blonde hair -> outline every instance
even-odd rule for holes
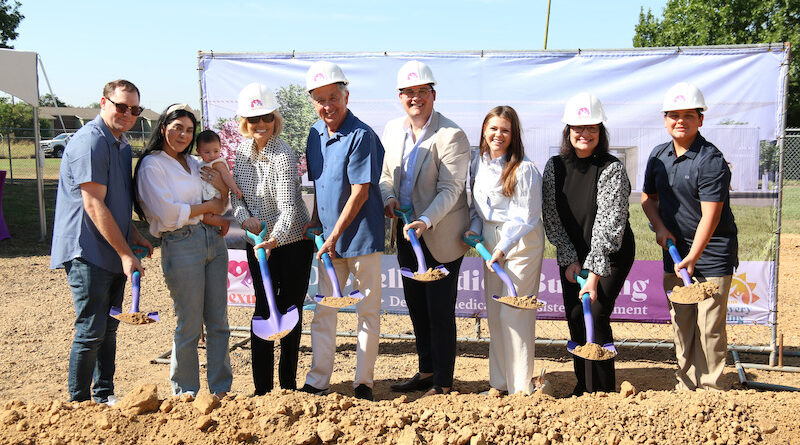
[[[271,112],[275,115],[273,123],[273,130],[272,137],[277,136],[281,133],[283,124],[283,120],[282,116],[277,109]],[[239,119],[239,130],[242,135],[246,138],[253,138],[253,134],[248,130],[247,125],[247,118],[241,117]]]

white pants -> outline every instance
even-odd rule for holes
[[[514,308],[495,301],[493,295],[504,296],[511,295],[498,275],[484,265],[484,284],[488,324],[490,333],[489,363],[490,383],[491,387],[513,394],[521,391],[529,395],[534,389],[532,381],[534,370],[536,311]],[[501,264],[511,279],[516,288],[518,296],[538,294],[544,244],[544,234],[543,227],[540,222],[535,228],[521,239],[519,243],[508,252]],[[484,244],[491,253],[499,240],[501,225],[484,221],[483,230]]]
[[[344,286],[350,274],[353,273],[353,289],[358,290],[366,297],[355,306],[358,317],[357,336],[357,363],[353,387],[364,384],[372,388],[374,379],[374,366],[377,357],[380,331],[381,285],[381,251],[372,254],[349,258],[337,258],[332,260],[340,286]],[[317,304],[311,326],[312,360],[311,368],[306,377],[306,383],[318,389],[329,389],[331,376],[333,371],[336,345],[336,333],[338,309]],[[323,263],[318,261],[319,295],[333,296],[332,287]]]

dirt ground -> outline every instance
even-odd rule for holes
[[[413,375],[417,368],[413,340],[382,340],[375,372],[375,403],[352,399],[355,356],[355,338],[339,337],[331,395],[321,397],[279,390],[262,397],[249,397],[253,390],[247,343],[231,351],[234,379],[232,393],[217,406],[204,389],[196,401],[169,397],[168,366],[150,361],[170,349],[175,322],[171,302],[160,272],[159,252],[145,262],[141,310],[159,312],[161,322],[140,326],[120,325],[118,337],[116,392],[123,400],[122,408],[110,408],[89,402],[69,404],[66,388],[67,360],[73,332],[74,312],[63,270],[48,270],[48,256],[0,259],[0,443],[219,443],[398,443],[402,444],[561,443],[794,443],[800,433],[800,399],[790,392],[755,391],[742,388],[730,354],[725,375],[726,392],[673,392],[675,363],[673,350],[622,346],[616,364],[619,393],[569,397],[575,382],[570,356],[562,346],[536,346],[536,369],[543,370],[554,395],[512,396],[481,396],[478,392],[488,389],[488,343],[459,342],[454,394],[418,399],[420,392],[405,397],[388,390],[390,384]],[[783,235],[781,243],[778,328],[788,349],[800,350],[799,299],[795,290],[800,284],[800,235]],[[800,373],[747,370],[748,380],[800,387]],[[398,334],[410,333],[410,323],[406,316],[382,316],[382,332]],[[312,359],[309,336],[302,337],[297,386],[301,386]],[[249,308],[229,308],[230,326],[249,326]],[[459,320],[459,336],[474,336],[474,320]],[[356,327],[353,314],[340,314],[340,332]],[[765,355],[743,354],[745,362],[768,363]],[[800,366],[800,359],[787,357],[786,366]],[[303,323],[307,328],[312,314],[306,311]],[[631,327],[614,327],[619,334]],[[244,340],[235,336],[230,344]]]

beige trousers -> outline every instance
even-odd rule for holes
[[[374,379],[374,367],[378,352],[380,329],[381,289],[381,251],[372,254],[349,258],[337,258],[332,260],[339,284],[343,287],[351,273],[353,274],[353,289],[360,290],[365,297],[356,305],[357,319],[357,361],[353,387],[364,384],[372,388]],[[339,309],[317,304],[311,324],[312,363],[311,368],[306,377],[306,383],[318,389],[329,389],[335,359],[337,316]],[[318,264],[319,284],[318,290],[320,295],[333,296],[330,282],[324,264],[320,260]]]
[[[728,297],[732,275],[718,277],[698,278],[698,281],[707,281],[716,283],[719,287],[719,293],[696,304],[678,304],[669,302],[678,368],[675,373],[677,379],[676,390],[722,389],[720,384],[724,369],[727,350],[726,318]],[[670,291],[676,285],[683,285],[682,280],[673,273],[666,273],[663,280],[664,289]]]
[[[534,389],[532,381],[534,370],[536,311],[514,308],[495,301],[493,295],[503,296],[511,295],[495,272],[487,268],[484,262],[484,286],[488,324],[491,338],[489,352],[490,387],[513,394],[519,392],[530,394]],[[516,288],[518,296],[538,294],[544,244],[544,232],[541,222],[535,228],[521,239],[519,243],[509,251],[501,263]],[[500,239],[501,225],[484,221],[483,229],[484,245],[491,253]]]

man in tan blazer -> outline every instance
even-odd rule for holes
[[[417,270],[417,261],[408,239],[407,230],[414,229],[419,237],[428,268],[442,265],[449,271],[449,275],[437,281],[425,282],[403,277],[404,294],[416,337],[416,345],[419,361],[419,372],[409,380],[392,385],[392,390],[404,392],[430,389],[429,394],[449,392],[452,388],[456,346],[455,308],[459,270],[467,246],[459,239],[469,224],[465,185],[469,162],[469,143],[465,134],[454,122],[432,109],[436,97],[435,80],[429,67],[420,61],[408,61],[398,72],[397,86],[401,103],[408,115],[388,122],[382,137],[385,153],[380,185],[386,217],[395,218],[394,209],[413,207],[413,221],[406,225],[393,221],[396,232],[398,261],[401,267]]]

